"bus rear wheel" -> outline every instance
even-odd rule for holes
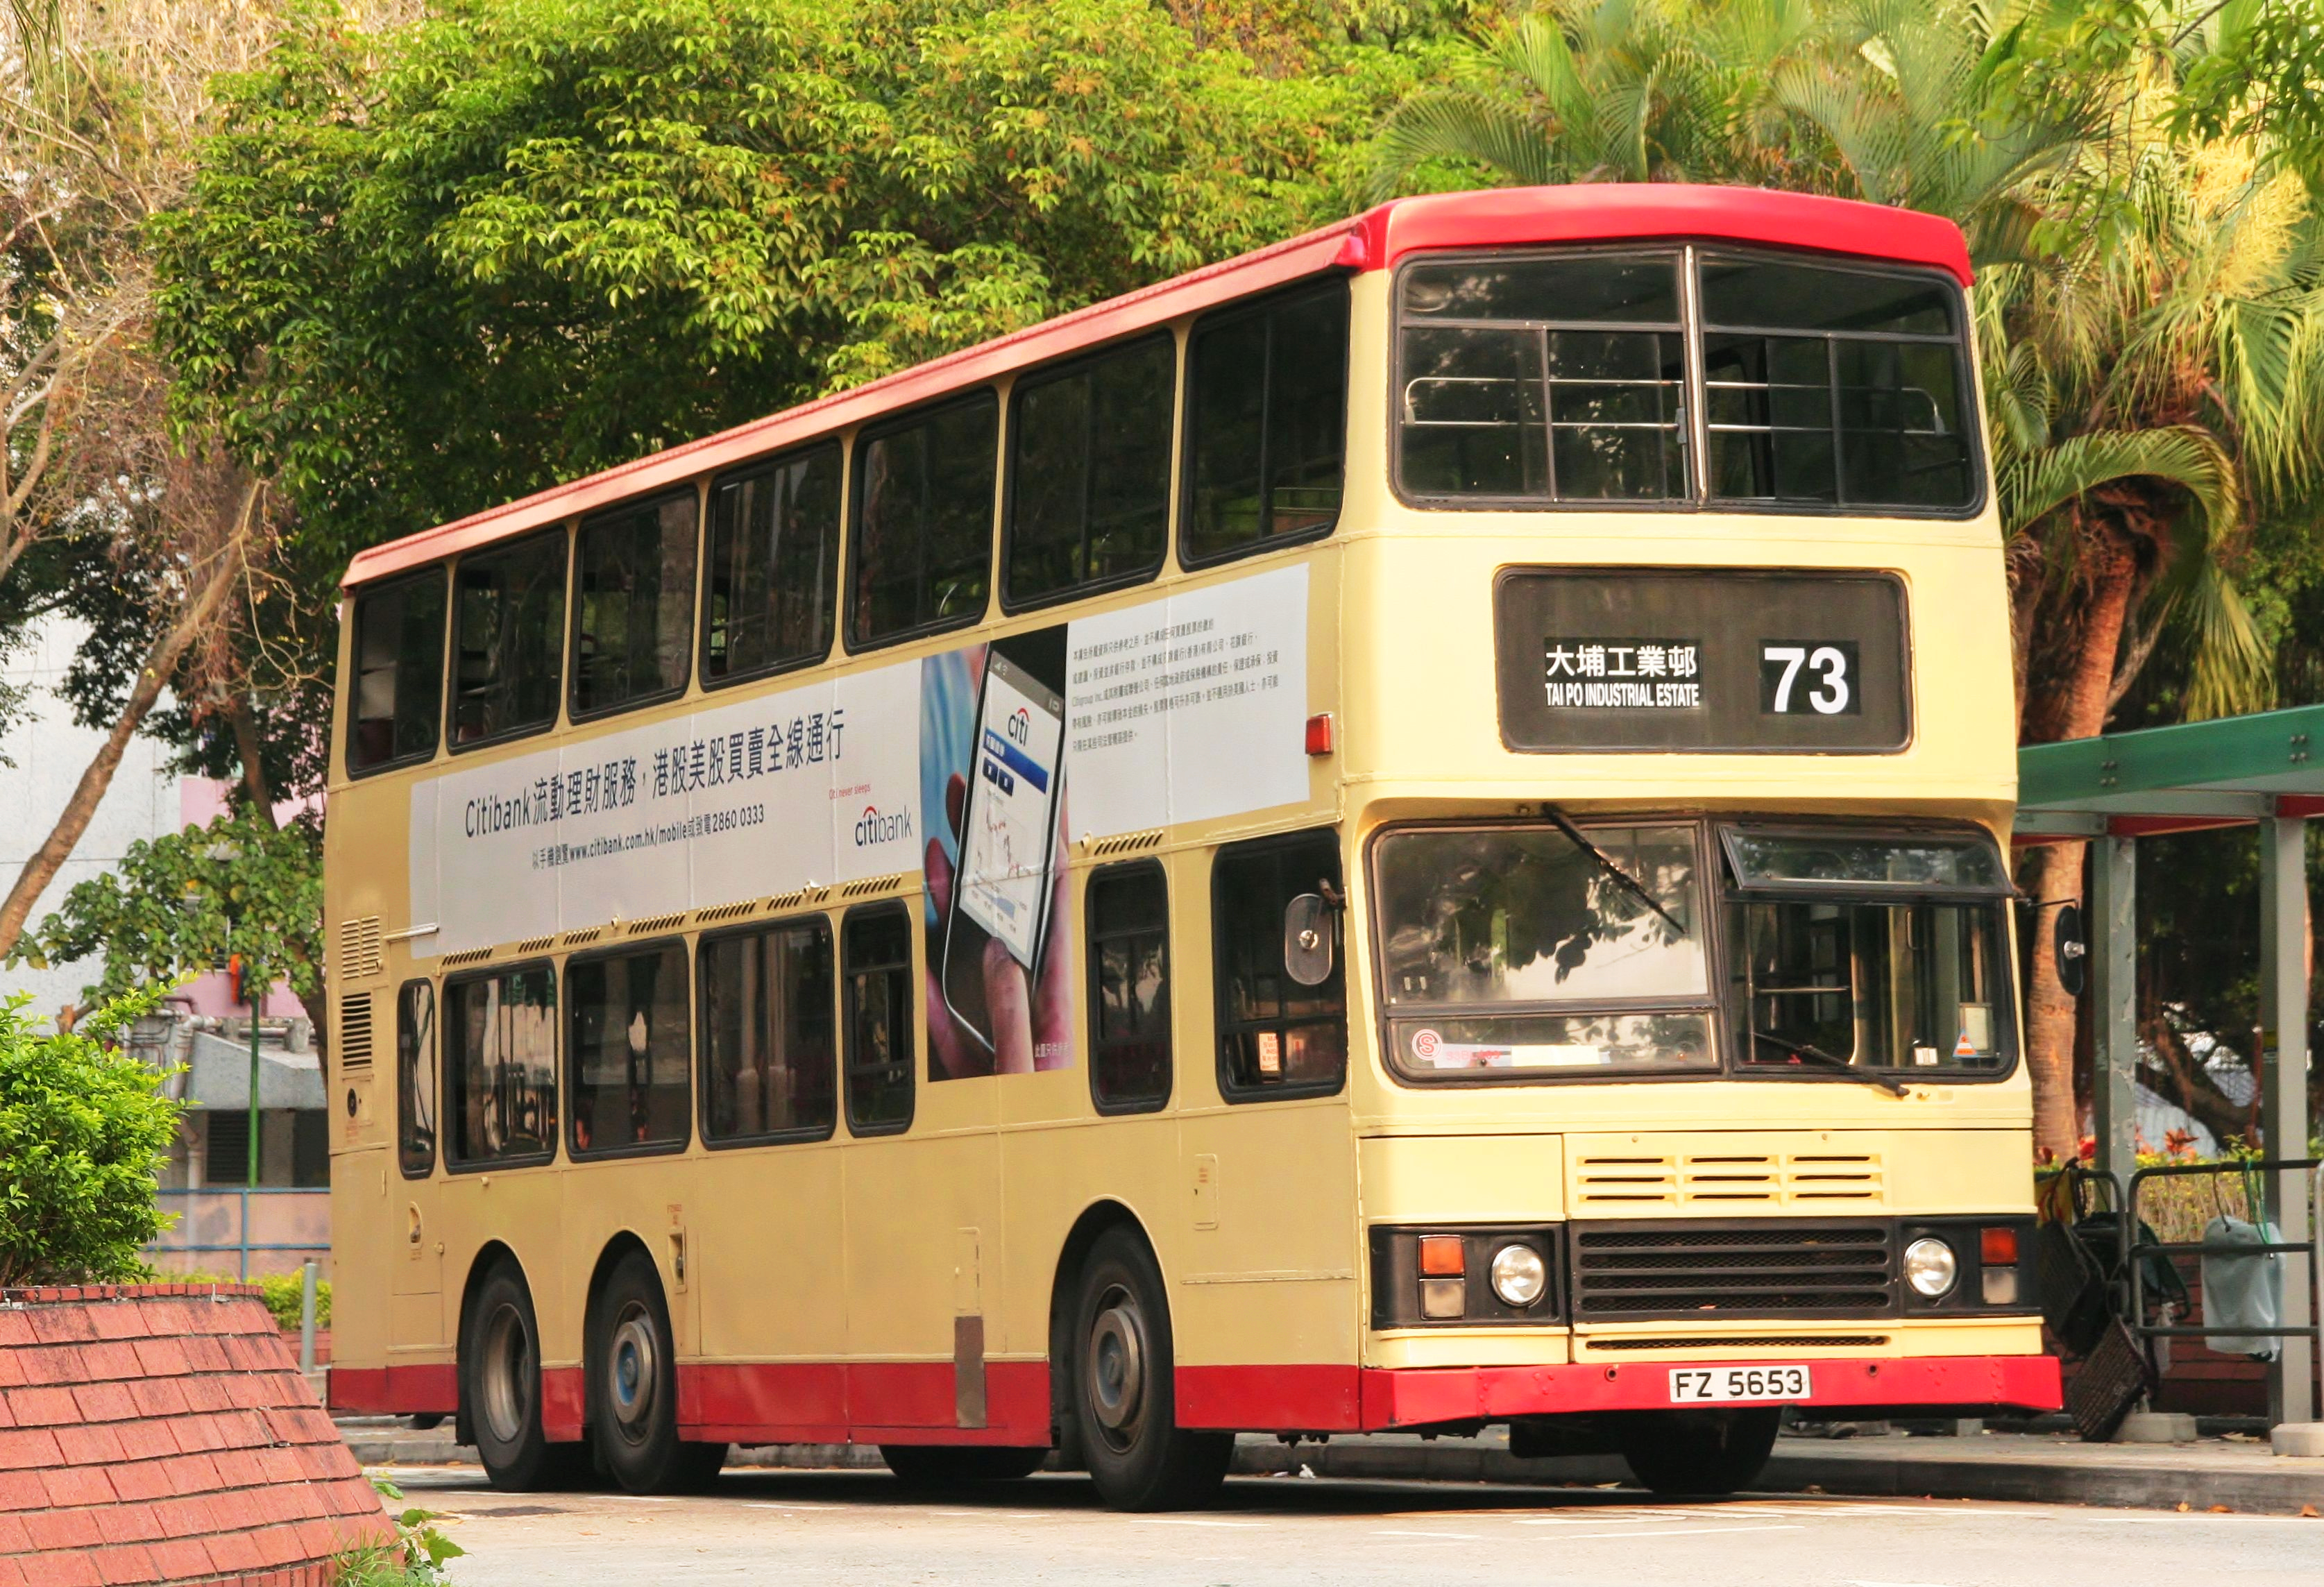
[[[658,1272],[651,1258],[633,1249],[619,1259],[593,1304],[587,1335],[591,1424],[597,1461],[626,1492],[654,1493],[696,1490],[715,1480],[727,1455],[727,1444],[685,1443],[678,1435],[674,1341]]]
[[[1779,1427],[1780,1408],[1770,1407],[1713,1412],[1678,1412],[1645,1414],[1626,1424],[1620,1435],[1622,1455],[1637,1480],[1655,1493],[1670,1495],[1727,1495],[1748,1486],[1757,1479],[1769,1459]]]
[[[527,1491],[569,1484],[584,1472],[581,1445],[548,1443],[541,1422],[539,1331],[527,1285],[514,1263],[503,1259],[487,1273],[465,1319],[458,1356],[462,1398],[481,1462],[493,1487],[505,1491]]]
[[[1073,1414],[1080,1447],[1101,1499],[1112,1509],[1137,1511],[1197,1507],[1213,1498],[1224,1477],[1233,1446],[1232,1434],[1184,1430],[1175,1424],[1173,1335],[1158,1268],[1143,1241],[1129,1229],[1116,1228],[1099,1237],[1082,1269],[1074,1315]]]
[[[882,1458],[898,1479],[912,1486],[940,1488],[1026,1478],[1039,1468],[1049,1453],[1047,1449],[1010,1446],[917,1445],[879,1445]]]

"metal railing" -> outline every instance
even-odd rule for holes
[[[149,1258],[237,1253],[237,1277],[246,1280],[250,1276],[252,1253],[328,1253],[327,1187],[277,1186],[198,1186],[160,1189],[156,1197],[166,1212],[173,1200],[186,1204],[178,1218],[176,1228],[191,1232],[193,1225],[187,1214],[202,1209],[201,1203],[234,1205],[233,1239],[179,1240],[165,1237],[144,1248]],[[313,1239],[253,1240],[253,1198],[296,1197],[315,1198],[325,1213]]]

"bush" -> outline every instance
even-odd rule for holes
[[[296,1272],[286,1275],[269,1275],[245,1280],[226,1274],[192,1273],[180,1281],[197,1284],[236,1285],[252,1282],[261,1290],[264,1304],[280,1328],[294,1332],[300,1328],[302,1300],[302,1276]],[[316,1324],[318,1330],[328,1329],[331,1320],[331,1281],[318,1278]]]
[[[0,1003],[0,1286],[131,1280],[147,1276],[141,1248],[157,1239],[169,1222],[157,1207],[157,1171],[172,1137],[180,1105],[160,1094],[161,1075],[124,1051],[103,1045],[157,1003],[168,986],[157,985],[104,1004],[69,1033],[47,1032],[25,1013],[30,994],[17,994]]]

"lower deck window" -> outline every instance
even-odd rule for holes
[[[682,1148],[688,1133],[690,1042],[687,955],[683,945],[674,942],[647,950],[571,962],[566,973],[570,1033],[570,1149],[576,1157]]]
[[[1733,996],[1740,1025],[1737,1044],[1750,1067],[1858,1067],[1994,1071],[2006,1066],[1996,961],[1999,951],[1997,906],[1983,903],[1849,903],[1787,900],[1739,902],[1730,907],[1729,929],[1736,949]]]
[[[1212,873],[1221,1087],[1231,1102],[1287,1094],[1320,1094],[1337,1091],[1344,1080],[1347,1051],[1343,963],[1336,951],[1329,974],[1319,985],[1302,985],[1286,972],[1284,948],[1286,911],[1294,898],[1313,892],[1335,900],[1341,896],[1341,869],[1335,833],[1321,831],[1233,845],[1220,850]]]
[[[849,915],[843,926],[846,1110],[851,1130],[858,1135],[899,1132],[909,1126],[914,1104],[912,959],[909,918],[904,905],[899,903],[873,906]]]
[[[547,1161],[554,1153],[558,1128],[557,1058],[558,1035],[558,982],[554,967],[542,962],[447,983],[444,994],[444,1087],[447,1161],[454,1167]]]
[[[700,951],[705,1138],[713,1144],[828,1136],[835,1118],[834,950],[828,922],[817,918],[713,938]]]

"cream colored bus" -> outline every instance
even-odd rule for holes
[[[1757,1474],[1785,1406],[1849,1417],[2056,1406],[2032,1286],[2029,1120],[2003,850],[2015,784],[2002,548],[1980,436],[1960,234],[1926,216],[1754,190],[1604,186],[1422,198],[364,554],[348,571],[326,863],[332,953],[336,1407],[453,1416],[503,1488],[597,1473],[637,1491],[704,1481],[733,1444],[872,1443],[907,1481],[1015,1477],[1056,1450],[1121,1508],[1196,1503],[1225,1472],[1233,1435],[1509,1428],[1518,1452],[1618,1452],[1656,1490],[1728,1491]]]

